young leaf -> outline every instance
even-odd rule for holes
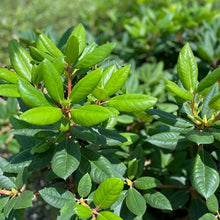
[[[90,126],[98,124],[106,120],[110,117],[110,114],[107,108],[101,106],[95,105],[85,105],[71,111],[71,115],[74,122],[78,124],[86,126]]]
[[[21,77],[17,74],[14,72],[7,70],[9,69],[4,68],[0,68],[0,79],[4,80],[11,83],[16,84],[18,79],[19,79],[23,78]]]
[[[137,179],[134,182],[135,189],[136,188],[141,190],[145,190],[153,188],[159,185],[162,185],[160,181],[157,179],[153,177],[141,177]]]
[[[111,178],[108,178],[99,185],[94,194],[94,196],[93,201],[95,205],[102,209],[110,207],[118,198],[124,186],[124,184],[122,180],[114,177],[109,177]]]
[[[198,70],[196,61],[192,51],[188,42],[182,49],[179,55],[177,65],[177,72],[180,80],[184,88],[189,91],[193,91],[196,89],[198,82],[197,80],[198,76]]]
[[[147,191],[144,195],[144,197],[149,205],[152,207],[159,209],[166,210],[172,210],[172,207],[169,201],[161,192],[151,189]]]
[[[135,157],[134,159],[128,162],[128,166],[127,173],[128,178],[132,180],[133,179],[135,178],[137,173],[138,167],[138,161]]]
[[[24,48],[22,48],[20,44],[15,40],[11,40],[8,45],[9,55],[11,63],[17,74],[18,74],[25,79],[29,81],[31,81],[31,73],[32,65],[31,63],[32,59],[30,55],[26,52]]]
[[[209,108],[216,110],[220,110],[220,93],[219,93],[213,97],[210,101],[208,107],[209,105]]]
[[[114,213],[109,211],[102,211],[102,213],[101,211],[97,217],[97,220],[122,220],[122,218],[121,218]]]
[[[72,102],[77,103],[81,101],[87,97],[94,89],[98,83],[100,79],[102,73],[102,69],[100,68],[93,71],[92,71],[87,75],[80,80],[73,88],[70,94],[69,98]]]
[[[61,79],[60,74],[59,74],[54,66],[49,60],[45,59],[42,63],[42,68],[41,68],[43,79],[43,81],[48,92],[53,99],[59,103],[61,103],[61,102],[64,98],[63,84]]]
[[[75,197],[74,196],[70,191],[60,188],[48,187],[50,188],[45,188],[40,190],[39,192],[41,196],[47,203],[56,208],[61,208],[67,202],[75,201]]]
[[[145,213],[146,209],[146,202],[142,195],[135,189],[133,188],[129,188],[128,193],[126,199],[126,204],[129,210],[136,215],[141,216]]]
[[[0,96],[9,97],[16,97],[16,98],[20,97],[20,95],[18,91],[17,91],[18,89],[18,85],[16,84],[1,84],[0,87]]]
[[[62,112],[61,109],[54,107],[37,107],[27,111],[20,115],[20,119],[31,124],[40,125],[47,125],[52,124],[60,120],[62,116]]]
[[[80,150],[79,148],[79,144],[74,141],[71,139],[66,138],[66,139],[57,146],[56,146],[51,163],[52,163],[52,169],[55,174],[60,177],[64,179],[67,179],[78,167],[80,162],[81,156]]]
[[[145,110],[154,106],[157,100],[158,99],[154,97],[149,95],[139,94],[127,94],[123,95],[119,95],[112,98],[107,101],[107,105],[111,107],[113,107],[119,111],[128,112],[132,112],[141,111]]]
[[[32,192],[28,190],[27,190],[23,192],[19,195],[14,207],[14,209],[22,209],[33,206],[32,204],[32,200],[34,197],[34,196],[33,192]]]
[[[115,43],[107,43],[109,44],[105,44],[99,47],[94,49],[91,53],[87,53],[86,55],[79,59],[79,60],[76,65],[76,68],[87,68],[91,67],[105,59],[111,52],[115,46]]]
[[[190,102],[193,98],[193,95],[188,91],[184,89],[179,87],[178,85],[173,82],[169,80],[166,80],[166,86],[167,90],[171,92],[173,95],[178,97],[184,100],[189,100]]]
[[[200,151],[197,155],[195,159],[192,171],[191,177],[191,181],[193,186],[197,191],[200,194],[206,198],[207,198],[213,194],[216,190],[219,184],[219,176],[215,163],[207,152],[203,151]]]
[[[90,208],[86,206],[82,205],[77,205],[74,207],[74,211],[79,218],[83,219],[87,219],[91,217],[92,216],[92,212]]]
[[[209,211],[215,214],[218,212],[219,208],[219,203],[217,198],[214,194],[210,196],[209,196],[206,201],[206,204]]]
[[[219,67],[212,72],[206,76],[206,77],[201,80],[198,86],[197,92],[201,92],[205,89],[210,87],[216,83],[220,77],[220,67]]]
[[[44,95],[41,91],[41,90],[35,88],[29,84],[25,82],[22,80],[18,80],[18,91],[20,94],[21,99],[22,99],[25,104],[32,108],[35,107],[46,106],[50,106],[50,105]]]
[[[79,51],[79,43],[77,37],[73,35],[71,35],[68,40],[67,43],[64,55],[65,55],[65,61],[69,64],[73,63],[78,59]]]
[[[80,196],[84,198],[88,196],[91,190],[92,184],[91,179],[88,173],[86,173],[80,180],[78,186],[78,192]]]

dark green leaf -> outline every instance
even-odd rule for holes
[[[16,179],[16,188],[19,189],[20,189],[25,185],[30,174],[31,173],[29,173],[27,168],[25,168],[19,171],[17,176]]]
[[[141,177],[137,179],[134,182],[135,189],[136,188],[141,190],[145,190],[153,188],[159,185],[162,185],[160,181],[157,179],[153,177]]]
[[[9,214],[14,207],[18,198],[19,197],[14,197],[10,198],[10,199],[6,205],[5,204],[4,211],[3,210],[5,217],[8,217]]]
[[[18,85],[16,84],[1,84],[0,87],[0,96],[9,97],[20,97],[20,95],[18,91],[17,91],[18,89]]]
[[[78,192],[80,196],[85,198],[86,197],[88,196],[91,190],[92,184],[91,179],[88,173],[86,173],[80,180],[78,186]]]
[[[189,192],[185,190],[177,190],[179,191],[175,191],[170,197],[169,195],[169,200],[172,206],[173,211],[174,210],[183,208],[185,204],[189,201]]]
[[[8,196],[6,197],[1,197],[0,200],[0,212],[1,214],[4,207],[7,203],[8,202],[10,197]],[[1,218],[0,217],[0,219],[1,219]]]
[[[34,196],[33,192],[27,190],[23,192],[18,196],[18,198],[14,207],[14,209],[22,209],[33,206],[32,204],[32,200],[34,197]]]

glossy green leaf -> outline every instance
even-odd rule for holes
[[[4,80],[11,83],[16,84],[18,79],[19,79],[23,78],[21,77],[17,74],[14,72],[7,70],[9,69],[4,68],[0,68],[0,79]]]
[[[153,135],[147,139],[147,143],[148,142],[161,148],[173,150],[176,149],[177,146],[179,141],[184,138],[184,137],[179,134],[181,133],[175,132],[161,132],[163,133],[158,133],[154,135]]]
[[[44,61],[42,60],[47,59],[52,62],[53,61],[55,57],[48,53],[49,52],[44,52],[32,46],[29,46],[30,53],[33,58],[38,61]]]
[[[100,68],[93,71],[92,71],[87,75],[80,80],[73,88],[70,94],[69,98],[72,102],[77,103],[81,101],[87,97],[94,89],[98,83],[100,79],[102,73],[102,69]]]
[[[207,213],[205,214],[201,217],[197,220],[216,220],[216,216],[210,213]]]
[[[77,205],[74,207],[74,211],[76,214],[78,216],[82,219],[87,219],[91,217],[92,216],[92,212],[89,207],[82,205]]]
[[[78,167],[80,162],[81,156],[80,150],[79,148],[79,144],[74,141],[74,140],[66,138],[63,142],[59,143],[59,144],[55,149],[51,163],[53,172],[58,176],[64,179],[67,179]]]
[[[28,190],[27,190],[23,192],[18,196],[18,198],[14,207],[14,209],[22,209],[33,206],[32,204],[32,200],[34,197],[34,196],[33,192],[32,192]]]
[[[46,59],[42,62],[42,67],[41,72],[42,70],[43,81],[48,92],[53,99],[58,102],[61,103],[64,98],[63,84],[59,73],[58,73],[56,69],[52,63]]]
[[[220,93],[219,93],[213,97],[210,101],[208,107],[209,105],[209,108],[216,110],[220,110]]]
[[[210,49],[209,45],[208,45],[204,42],[205,43],[200,43],[200,45],[198,45],[197,52],[199,56],[200,57],[204,60],[210,62],[212,62],[214,59],[214,51],[212,47]],[[211,44],[210,46],[212,46]]]
[[[123,219],[119,217],[119,216],[112,212],[106,211],[102,211],[102,213],[101,211],[97,217],[97,220],[121,220]]]
[[[87,68],[91,67],[105,59],[111,52],[115,46],[115,43],[107,43],[109,44],[105,44],[99,47],[94,49],[91,53],[87,53],[86,55],[79,59],[79,60],[76,65],[76,68]]]
[[[159,209],[166,210],[172,210],[172,207],[169,201],[161,192],[151,189],[147,191],[144,195],[144,197],[149,205],[152,207]]]
[[[191,177],[191,181],[193,186],[197,191],[200,194],[204,197],[207,198],[213,194],[216,190],[219,184],[219,175],[215,164],[208,152],[202,151],[200,151],[197,155],[195,159],[192,171]]]
[[[141,190],[145,190],[153,188],[159,185],[162,185],[160,181],[157,179],[153,177],[141,177],[137,179],[134,182],[135,189],[136,188]]]
[[[22,48],[20,44],[15,40],[11,40],[8,45],[9,54],[10,60],[12,65],[15,70],[15,72],[25,79],[29,81],[31,81],[31,73],[32,65],[31,63],[32,59],[30,55],[26,52],[24,48]]]
[[[105,101],[108,99],[107,90],[106,92],[103,88],[97,87],[93,90],[93,94],[98,100]]]
[[[36,44],[37,48],[38,49],[43,52],[48,52],[54,56],[57,57],[63,56],[62,52],[57,48],[54,44],[44,33],[40,33],[37,40]]]
[[[41,189],[39,192],[41,196],[47,203],[56,208],[60,208],[67,202],[75,201],[75,197],[74,196],[70,191],[59,188],[49,187],[47,188]]]
[[[80,197],[84,197],[84,198],[88,196],[91,190],[92,186],[91,178],[90,177],[88,173],[86,173],[80,180],[78,186],[78,192],[80,196]]]
[[[142,111],[152,107],[156,104],[157,98],[154,97],[149,95],[139,94],[127,94],[123,95],[119,95],[112,98],[107,101],[107,105],[116,109],[120,111],[127,112],[131,112]]]
[[[60,75],[62,75],[65,67],[65,64],[64,57],[59,57],[57,58],[56,58],[52,60],[52,63]]]
[[[16,97],[16,98],[20,97],[20,95],[18,91],[17,91],[18,89],[18,85],[16,84],[1,84],[0,87],[0,96],[9,97]]]
[[[120,194],[121,191],[123,190],[124,184],[122,180],[114,177],[110,177],[105,180],[99,185],[94,194],[93,201],[95,205],[102,209],[110,207],[118,198]]]
[[[218,212],[219,208],[219,203],[217,198],[214,194],[210,196],[209,196],[206,201],[206,204],[209,211],[215,214]]]
[[[179,87],[178,85],[173,82],[169,80],[166,80],[166,86],[167,90],[171,92],[173,95],[178,97],[184,100],[189,100],[190,102],[193,98],[193,95],[188,91],[184,89]]]
[[[32,148],[31,150],[31,154],[40,153],[42,153],[46,151],[51,147],[52,143],[50,142],[42,142],[44,143],[41,142],[39,143]]]
[[[84,26],[82,24],[78,24],[80,25],[77,25],[77,27],[75,27],[71,35],[72,37],[72,35],[76,37],[78,41],[79,46],[78,55],[80,55],[84,49],[86,44],[86,32]]]
[[[54,107],[38,107],[29,110],[20,115],[20,119],[31,124],[40,125],[47,125],[52,124],[60,120],[62,116],[62,112],[61,109]]]
[[[65,61],[69,64],[73,63],[78,59],[79,51],[79,43],[77,37],[73,35],[71,35],[68,40],[67,43],[64,55],[65,55]]]
[[[127,139],[126,141],[120,144],[121,145],[130,145],[134,143],[139,139],[139,135],[138,135],[134,133],[128,132],[124,132],[119,134],[121,135]]]
[[[110,116],[108,109],[104,107],[96,105],[85,105],[71,111],[71,115],[74,122],[78,124],[86,126],[90,126],[98,124],[108,119]]]
[[[110,96],[114,94],[120,89],[121,89],[124,84],[126,81],[128,77],[131,65],[128,65],[116,71],[112,72],[112,73],[108,80],[103,87],[106,92],[108,96]]]
[[[50,105],[44,95],[42,91],[21,80],[18,80],[18,91],[20,94],[21,99],[22,99],[25,104],[32,108],[35,107],[46,106],[50,106]]]
[[[196,61],[192,51],[188,42],[182,49],[179,55],[177,65],[177,70],[178,76],[184,88],[189,91],[192,90],[193,92],[196,88],[198,83],[197,79],[198,77],[198,70]]]
[[[146,209],[146,202],[142,195],[134,188],[129,188],[128,193],[126,199],[126,204],[129,210],[136,215],[141,216],[145,213]]]
[[[210,144],[214,142],[214,137],[211,133],[207,132],[202,132],[198,130],[194,130],[194,131],[189,132],[186,136],[187,139],[197,144],[197,145],[202,144]]]
[[[208,88],[216,83],[220,77],[220,67],[218,67],[218,68],[214,70],[214,71],[209,74],[204,78],[201,80],[198,86],[197,92],[201,92],[205,89]]]
[[[132,180],[133,179],[135,178],[137,173],[138,167],[138,161],[135,157],[134,159],[128,162],[127,175],[128,178]]]

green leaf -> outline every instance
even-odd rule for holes
[[[53,43],[44,33],[40,33],[37,40],[36,44],[37,48],[38,49],[43,52],[48,52],[54,56],[57,57],[63,56],[62,52],[56,47]]]
[[[45,58],[49,60],[49,61],[53,61],[55,57],[50,54],[47,52],[43,52],[40,50],[32,46],[29,46],[30,53],[33,58],[38,61],[43,61]]]
[[[0,187],[3,188],[10,190],[13,188],[16,188],[15,184],[9,177],[5,176],[0,172]]]
[[[16,189],[21,189],[26,183],[30,174],[27,168],[25,168],[19,171],[17,176],[16,179]]]
[[[74,201],[69,201],[71,202],[66,202],[62,208],[60,210],[60,216],[57,216],[57,220],[70,220],[71,218],[74,214],[74,208],[76,204],[76,202]]]
[[[157,179],[153,177],[141,177],[137,179],[134,182],[135,189],[136,188],[141,190],[145,190],[153,188],[159,185],[162,185],[160,181]]]
[[[137,173],[138,167],[138,161],[135,157],[134,159],[128,162],[127,174],[128,178],[132,180],[133,179],[135,178]]]
[[[126,199],[126,204],[129,210],[136,215],[141,216],[145,213],[146,209],[146,202],[142,195],[135,189],[134,188],[130,188],[129,187],[128,192]]]
[[[7,70],[9,69],[4,68],[0,68],[0,79],[4,80],[11,83],[16,84],[18,79],[19,79],[23,78],[21,77],[17,74],[14,72]]]
[[[2,213],[2,211],[5,206],[8,202],[10,197],[8,196],[6,197],[1,197],[0,200],[0,213]],[[1,218],[0,217],[0,219],[1,219]]]
[[[14,197],[10,198],[10,199],[6,205],[5,204],[4,211],[3,210],[5,217],[8,217],[9,214],[14,207],[18,198],[19,197]]]
[[[173,82],[169,80],[166,80],[166,89],[172,93],[173,95],[178,97],[184,100],[187,100],[192,101],[193,97],[193,95],[188,91],[184,89],[179,87],[178,85]]]
[[[17,91],[18,89],[18,85],[16,84],[1,84],[0,87],[0,96],[9,97],[16,97],[16,98],[20,97],[20,95],[18,91]]]
[[[201,42],[199,46],[198,44],[197,52],[199,56],[200,57],[204,60],[210,62],[212,62],[214,59],[214,48],[213,50],[212,45],[208,44],[207,46],[207,43],[203,42],[202,43]]]
[[[31,149],[31,154],[40,153],[42,153],[46,151],[51,147],[52,143],[50,142],[42,142],[44,143],[41,142],[37,144]]]
[[[43,81],[48,92],[53,99],[59,103],[64,99],[64,97],[63,84],[60,75],[54,66],[49,60],[45,59],[42,63],[42,68],[41,68],[43,79]]]
[[[175,191],[170,197],[169,195],[169,200],[172,206],[173,211],[174,210],[183,208],[185,205],[189,200],[189,192],[185,190],[177,190],[179,191]]]
[[[54,107],[37,107],[27,111],[20,115],[20,119],[31,124],[40,125],[47,125],[52,124],[60,120],[62,116],[62,112],[61,109]]]
[[[100,68],[93,71],[92,71],[87,75],[80,80],[73,88],[70,94],[70,96],[69,98],[72,102],[77,103],[85,99],[94,89],[98,83],[100,79],[102,73],[102,69]]]
[[[108,98],[107,92],[103,89],[98,87],[97,87],[93,90],[93,94],[98,100],[102,101],[106,101]]]
[[[105,180],[99,185],[94,194],[93,201],[95,205],[102,209],[110,207],[118,198],[120,194],[121,191],[123,190],[124,184],[122,180],[114,177],[110,177]]]
[[[80,55],[84,49],[86,44],[86,32],[84,26],[82,24],[78,24],[80,25],[77,25],[77,27],[75,27],[71,35],[72,37],[72,35],[76,37],[78,41],[79,46],[78,55]]]
[[[192,171],[191,177],[191,181],[193,186],[197,191],[200,194],[204,197],[207,198],[213,194],[216,190],[219,184],[219,175],[215,164],[208,152],[202,151],[200,151],[197,155],[195,159]]]
[[[92,216],[92,212],[89,207],[82,205],[76,205],[74,208],[74,212],[82,219],[87,219],[91,217]]]
[[[91,67],[105,59],[111,52],[115,46],[115,43],[107,43],[109,44],[105,44],[97,48],[95,48],[92,52],[88,53],[84,56],[81,58],[80,56],[79,60],[76,65],[76,68],[87,68]]]
[[[158,99],[154,97],[149,95],[139,94],[126,94],[124,95],[119,95],[112,98],[107,101],[107,105],[115,108],[119,111],[128,112],[134,112],[141,111],[145,110],[154,106],[157,100]]]
[[[77,37],[73,35],[71,35],[68,40],[67,43],[64,55],[65,55],[65,61],[69,64],[73,63],[78,59],[79,51],[79,43]]]
[[[110,114],[108,109],[104,107],[96,105],[84,105],[86,106],[82,106],[76,109],[71,110],[71,115],[74,122],[78,124],[86,126],[90,126],[98,124],[106,120],[110,117]]]
[[[60,208],[67,202],[75,201],[75,198],[73,194],[69,191],[60,188],[48,187],[50,188],[45,188],[39,191],[39,192],[41,196],[47,203],[56,208]]]
[[[22,48],[20,44],[15,40],[11,40],[8,45],[9,55],[11,63],[17,74],[18,74],[25,79],[29,81],[31,81],[31,73],[32,65],[31,63],[32,59],[30,55],[26,52],[24,48]]]
[[[217,198],[214,194],[210,196],[209,196],[206,201],[206,204],[209,211],[215,214],[218,212],[219,208],[219,203]]]
[[[80,162],[81,156],[79,145],[78,143],[71,139],[66,138],[66,139],[57,146],[56,146],[52,160],[52,169],[55,174],[60,177],[64,179],[67,179],[78,167]]]
[[[149,205],[152,207],[159,209],[166,210],[172,210],[172,207],[169,201],[161,192],[151,189],[147,191],[144,195],[144,197]]]
[[[205,214],[201,217],[197,220],[216,220],[216,216],[210,213],[207,213]]]
[[[192,51],[188,42],[182,49],[179,55],[177,65],[177,70],[178,76],[184,88],[189,91],[194,91],[196,88],[198,83],[197,79],[198,77],[198,70],[196,61]]]
[[[124,132],[119,134],[122,135],[125,139],[126,137],[126,141],[118,145],[130,145],[134,143],[139,139],[139,135],[138,135],[134,133],[128,132]]]
[[[80,180],[78,186],[78,192],[81,198],[82,197],[84,198],[88,196],[91,190],[92,184],[91,179],[88,173],[86,173]]]
[[[210,87],[216,83],[220,77],[220,67],[219,67],[212,72],[206,76],[206,77],[201,80],[198,86],[197,92],[201,92],[205,89]]]
[[[46,106],[50,106],[50,105],[44,95],[42,91],[34,87],[27,83],[22,80],[18,80],[18,91],[20,94],[21,99],[23,100],[25,104],[32,108],[35,107]]]
[[[214,137],[211,133],[207,132],[202,132],[199,130],[196,130],[189,132],[186,136],[187,139],[197,144],[197,145],[204,144],[210,144],[214,142]]]
[[[111,76],[110,74],[108,81],[103,85],[101,85],[101,89],[102,87],[106,92],[108,96],[110,96],[114,94],[120,89],[121,89],[124,84],[126,81],[128,77],[131,65],[126,65],[126,66],[116,71],[111,71]],[[102,77],[105,77],[104,73]]]
[[[52,63],[60,75],[62,75],[63,71],[64,71],[65,65],[64,57],[59,57],[54,59],[53,58]]]
[[[148,138],[147,141],[148,142],[161,148],[173,150],[176,149],[177,146],[179,141],[184,138],[184,137],[179,134],[181,133],[175,132],[161,132],[163,133],[158,133]]]
[[[119,216],[112,212],[106,211],[102,211],[102,213],[101,211],[97,217],[97,220],[121,220],[123,219],[119,217]]]
[[[220,93],[219,93],[213,97],[210,101],[208,107],[209,105],[209,108],[216,110],[220,110]]]
[[[34,196],[33,192],[32,192],[28,190],[27,190],[23,192],[18,196],[18,198],[14,207],[14,209],[22,209],[33,206],[32,204],[32,200],[34,197]]]

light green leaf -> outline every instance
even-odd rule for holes
[[[34,197],[34,196],[33,192],[32,192],[28,190],[27,190],[23,192],[18,196],[18,198],[14,207],[14,209],[22,209],[33,206],[32,204],[32,200]]]
[[[135,189],[136,188],[141,190],[145,190],[153,188],[159,185],[162,185],[160,181],[157,179],[153,177],[141,177],[137,179],[134,182]]]
[[[74,208],[74,212],[75,212],[78,217],[79,215],[79,218],[83,219],[87,219],[91,217],[92,216],[92,212],[90,208],[86,206],[82,205],[76,205]]]
[[[66,202],[62,208],[60,210],[60,216],[57,216],[57,220],[71,220],[71,218],[74,214],[74,208],[77,203],[73,200],[74,201]]]
[[[32,66],[31,61],[33,60],[30,55],[26,52],[24,48],[22,48],[20,44],[15,40],[11,40],[8,45],[9,55],[11,63],[17,74],[18,74],[25,79],[29,81],[31,81],[31,72]]]
[[[139,94],[126,94],[124,95],[119,95],[112,98],[107,101],[107,105],[111,107],[113,107],[120,111],[127,112],[133,112],[142,111],[152,107],[156,104],[157,98],[154,97],[149,95]]]
[[[57,146],[56,146],[53,157],[51,162],[52,164],[52,169],[55,174],[60,177],[64,179],[67,179],[78,167],[80,162],[81,156],[80,150],[79,148],[79,144],[74,141],[71,139],[66,138],[66,139]]]
[[[142,195],[135,189],[133,188],[129,188],[128,193],[126,199],[126,204],[129,210],[136,215],[141,216],[145,213],[146,209],[146,202]]]
[[[202,144],[210,144],[214,142],[214,137],[211,133],[207,132],[202,132],[199,130],[196,130],[189,132],[186,136],[187,139],[197,144],[197,145]]]
[[[11,211],[14,207],[18,198],[19,197],[12,197],[5,206],[3,211],[6,218],[7,216],[8,218],[8,214],[9,215]]]
[[[103,89],[99,87],[97,87],[93,90],[93,94],[98,100],[102,101],[106,101],[108,97],[107,93],[108,92]]]
[[[2,213],[2,211],[5,206],[8,202],[10,197],[8,196],[6,197],[1,197],[0,200],[0,213]],[[0,217],[0,219],[1,219],[1,218]]]
[[[29,110],[20,115],[20,119],[31,124],[40,125],[47,125],[52,124],[60,120],[62,116],[62,112],[61,109],[54,107],[38,107]]]
[[[54,66],[49,60],[45,59],[42,63],[42,68],[41,68],[43,79],[43,81],[48,92],[53,99],[59,103],[61,103],[64,98],[63,84],[61,79],[60,75]]]
[[[209,108],[216,110],[220,110],[220,93],[219,93],[213,97],[210,101],[208,107],[209,105]]]
[[[52,62],[53,61],[55,57],[48,53],[49,52],[44,52],[32,46],[29,46],[30,53],[33,58],[38,61],[43,61],[45,58]]]
[[[216,216],[210,213],[207,213],[205,214],[201,217],[197,220],[216,220]]]
[[[77,37],[73,35],[71,35],[68,40],[67,43],[64,55],[65,55],[65,61],[69,64],[73,63],[78,59],[79,49],[79,43]]]
[[[17,74],[14,72],[7,70],[9,69],[4,68],[0,68],[0,79],[4,80],[11,83],[16,84],[18,79],[19,79],[23,78],[21,77]]]
[[[39,191],[39,192],[41,196],[47,203],[56,208],[60,208],[67,202],[75,201],[75,198],[73,194],[69,191],[60,188],[48,187],[50,188],[45,188]]]
[[[188,42],[182,49],[179,55],[177,65],[177,72],[180,80],[184,88],[189,91],[193,91],[196,89],[198,82],[197,80],[198,76],[198,70],[196,61],[192,51]]]
[[[50,106],[50,105],[44,95],[42,91],[34,87],[27,83],[22,80],[18,80],[18,91],[20,94],[21,99],[23,100],[25,104],[32,108],[35,107],[46,106]]]
[[[206,204],[209,211],[215,214],[218,212],[219,208],[219,203],[217,198],[214,194],[210,196],[209,196],[206,201]]]
[[[20,95],[18,91],[17,92],[18,88],[18,85],[16,84],[1,84],[0,87],[0,96],[9,97],[13,97],[17,98],[21,96]]]
[[[114,177],[110,177],[105,180],[99,185],[94,194],[93,201],[95,205],[102,209],[110,207],[118,198],[120,194],[121,191],[123,190],[124,184],[122,180]]]
[[[134,133],[128,132],[124,132],[119,134],[121,135],[125,138],[128,139],[124,142],[119,144],[120,145],[126,145],[124,146],[130,145],[134,143],[139,139],[139,135],[138,135]]]
[[[97,220],[121,220],[123,219],[119,217],[119,216],[112,212],[106,211],[102,211],[102,213],[101,211],[97,217]]]
[[[74,122],[78,124],[86,126],[90,126],[98,124],[106,120],[110,117],[110,114],[107,108],[101,106],[95,105],[85,105],[71,111],[71,115]]]
[[[115,43],[107,43],[109,44],[105,44],[99,47],[94,49],[91,53],[87,53],[86,55],[81,58],[79,58],[79,60],[76,65],[76,68],[87,68],[91,67],[105,59],[111,52],[115,46]]]
[[[100,79],[102,73],[102,69],[100,68],[93,71],[92,71],[87,75],[80,80],[73,88],[70,94],[69,98],[72,102],[77,103],[81,101],[87,97],[94,89],[98,83]]]
[[[150,190],[146,190],[148,191],[144,194],[144,197],[149,205],[152,207],[159,209],[166,210],[172,210],[172,207],[169,201],[161,192],[151,189]]]
[[[86,173],[80,180],[78,186],[78,192],[80,196],[84,198],[88,196],[91,190],[92,184],[91,179],[88,173]]]
[[[10,190],[13,188],[16,188],[15,184],[9,177],[5,176],[0,172],[0,188],[4,188]]]
[[[200,151],[197,155],[195,159],[192,171],[191,177],[191,181],[193,186],[197,191],[200,194],[204,197],[207,198],[213,194],[216,190],[219,184],[219,174],[218,174],[215,162],[213,161],[211,157],[208,153],[204,151]]]

